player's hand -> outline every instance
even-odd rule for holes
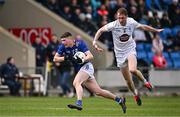
[[[84,59],[82,59],[77,56],[72,58],[74,59],[73,60],[75,63],[82,64],[84,63]]]
[[[158,34],[159,33],[163,31],[165,29],[157,29]]]
[[[59,62],[55,62],[56,67],[57,66],[60,66],[60,63]]]
[[[96,50],[100,52],[104,51],[103,50],[102,48],[98,47],[97,43],[95,42],[97,41],[93,41],[93,45]]]

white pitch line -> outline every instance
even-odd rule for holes
[[[64,116],[58,115],[60,116],[50,116],[53,117],[120,117],[117,115],[113,115],[115,116],[111,115],[113,116],[102,116],[104,115],[100,116],[102,115],[87,116],[82,115],[80,116]],[[147,116],[143,115],[135,116],[125,116],[119,115],[122,117],[180,117],[180,116],[156,116],[158,115],[154,116]],[[98,109],[105,110],[109,111],[107,110],[119,110],[119,108],[84,108],[84,110],[97,110]],[[40,109],[45,110],[71,110],[68,108],[59,108],[55,107],[57,108],[30,108],[33,109],[39,109],[42,110]],[[37,115],[39,116],[12,116],[15,117],[50,117],[47,115],[48,116],[44,115],[41,115],[43,116]],[[141,110],[137,108],[138,109],[132,108],[134,109],[127,109],[130,110]],[[11,116],[1,116],[0,114],[0,117],[13,117]],[[161,110],[162,109],[157,109],[157,111]],[[148,110],[150,109],[146,109],[144,110]]]

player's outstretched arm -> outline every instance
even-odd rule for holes
[[[143,25],[141,25],[137,28],[144,30],[152,32],[159,33],[163,31],[165,29],[157,29],[147,25],[141,24]]]
[[[97,43],[98,38],[100,37],[102,33],[106,31],[104,25],[103,27],[99,29],[96,33],[92,44],[93,44],[93,45],[96,50],[101,52],[102,51],[104,50],[98,46]]]

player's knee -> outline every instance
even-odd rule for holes
[[[76,87],[80,85],[80,83],[78,82],[73,82],[73,86]]]
[[[96,92],[94,93],[98,96],[101,96],[101,93],[100,92]]]
[[[129,70],[132,74],[136,74],[137,70],[135,69],[129,69]]]
[[[102,94],[100,89],[98,91],[97,89],[94,93],[98,96],[102,96],[100,95]]]
[[[73,84],[74,88],[76,84],[74,81]]]

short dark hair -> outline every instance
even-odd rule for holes
[[[11,59],[13,59],[12,55],[11,57],[8,57],[6,61],[8,63],[10,63]]]
[[[127,16],[128,14],[126,9],[124,8],[119,8],[117,11],[117,13],[119,13]]]
[[[65,38],[68,37],[73,35],[69,32],[66,32],[62,34],[60,38]]]

